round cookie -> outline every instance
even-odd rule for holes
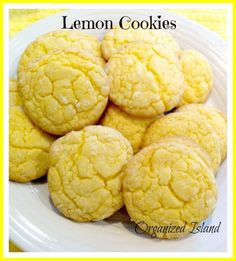
[[[138,41],[142,41],[149,42],[153,44],[159,44],[166,48],[170,49],[172,51],[178,56],[179,56],[181,51],[179,45],[171,35],[163,30],[147,30],[139,29],[135,30],[131,28],[132,29],[125,30],[119,27],[117,27],[105,34],[102,43],[102,53],[103,57],[107,60],[109,60],[111,56],[118,52],[120,48],[129,43],[137,42]]]
[[[185,111],[183,112],[179,112],[171,113],[153,122],[147,130],[143,140],[143,147],[150,145],[150,144],[158,142],[161,138],[173,136],[185,136],[191,138],[203,148],[209,155],[211,159],[212,165],[213,170],[216,171],[220,165],[221,159],[221,152],[220,139],[211,126],[202,116],[193,112]]]
[[[92,61],[98,63],[103,66],[105,65],[105,62],[101,55],[101,45],[98,39],[92,35],[86,34],[80,31],[70,30],[58,30],[51,32],[47,33],[40,36],[34,41],[30,43],[23,53],[20,59],[19,64],[19,69],[22,70],[27,67],[29,63],[35,60],[39,59],[50,52],[60,50],[67,49],[65,50],[75,49],[82,55],[89,55]]]
[[[21,99],[18,93],[17,88],[17,80],[15,78],[11,78],[9,82],[9,107],[14,106],[21,106],[22,104]]]
[[[110,100],[124,111],[129,114],[140,117],[153,117],[173,108],[181,101],[185,86],[183,77],[178,60],[175,55],[171,52],[159,45],[153,45],[149,43],[141,42],[137,42],[135,43],[127,44],[117,53],[111,57],[106,65],[106,67],[110,83]]]
[[[212,127],[217,135],[219,136],[221,144],[221,155],[222,161],[226,158],[227,152],[227,120],[226,116],[215,108],[201,105],[202,104],[187,104],[189,105],[185,105],[178,108],[177,111],[190,111],[200,113],[208,122]]]
[[[9,108],[9,179],[14,181],[21,182],[27,182],[41,177],[46,174],[49,167],[49,150],[51,145],[54,140],[51,136],[45,133],[35,126],[25,114],[22,108],[18,106],[14,106]]]
[[[110,216],[123,206],[123,199],[121,189],[122,170],[133,154],[132,148],[127,139],[122,136],[119,132],[109,127],[97,126],[89,126],[78,132],[73,131],[58,139],[52,146],[50,152],[50,168],[48,174],[48,185],[52,200],[55,206],[67,217],[74,220],[83,222],[101,220]]]
[[[163,142],[151,145],[138,152],[129,162],[124,170],[124,176],[122,184],[123,195],[126,208],[132,220],[144,231],[151,234],[152,237],[167,238],[177,238],[185,236],[192,231],[193,227],[192,221],[197,223],[207,218],[213,211],[216,205],[217,197],[217,193],[216,182],[212,170],[208,168],[204,161],[187,144]],[[171,226],[176,226],[185,227],[181,230],[167,230]]]
[[[104,117],[102,118],[101,125],[111,127],[117,130],[123,134],[129,141],[131,144],[133,148],[134,153],[138,152],[141,146],[142,140],[144,136],[145,132],[148,127],[157,117],[149,118],[145,118],[135,117],[128,114],[122,111],[116,106],[112,104],[109,104],[106,109]]]
[[[204,103],[207,99],[212,89],[213,82],[213,78],[211,66],[207,60],[202,54],[195,50],[187,50],[182,52],[180,60],[181,65],[184,76],[185,83],[186,87],[183,97],[179,105],[182,105],[192,103]]]
[[[170,136],[172,137],[167,137],[163,138],[158,141],[158,144],[166,143],[175,145],[176,144],[182,144],[186,146],[192,150],[208,167],[210,169],[212,169],[212,164],[211,159],[208,153],[198,144],[192,139],[187,137],[181,136]]]
[[[108,79],[104,70],[101,66],[86,59],[77,52],[69,51],[57,51],[49,53],[42,58],[31,63],[26,69],[18,71],[18,89],[21,96],[25,111],[37,126],[50,133],[58,135],[62,135],[72,130],[78,130],[88,125],[95,124],[103,112],[107,104],[109,91]]]

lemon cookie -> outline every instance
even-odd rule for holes
[[[155,30],[131,29],[125,30],[119,27],[116,27],[105,35],[102,42],[102,53],[103,57],[107,60],[113,55],[122,47],[127,44],[130,43],[138,41],[144,41],[149,42],[153,44],[159,44],[166,48],[170,49],[172,51],[178,56],[180,55],[180,48],[178,44],[174,38],[168,33],[163,30]]]
[[[196,153],[201,160],[208,166],[208,168],[212,169],[212,164],[211,159],[208,153],[198,144],[192,139],[187,137],[181,136],[170,136],[172,137],[167,137],[163,138],[158,141],[158,144],[166,143],[174,145],[177,144],[181,144],[181,143],[189,148],[195,153]]]
[[[201,105],[202,104],[188,104],[190,105],[186,105],[179,107],[177,111],[191,111],[200,113],[208,122],[212,127],[217,135],[219,136],[221,144],[221,153],[222,161],[226,158],[227,152],[227,120],[225,115],[221,112],[215,108]]]
[[[90,61],[76,52],[72,51],[58,51],[52,52],[37,61],[33,62],[26,69],[18,71],[18,88],[25,110],[32,120],[36,124],[44,130],[50,133],[58,135],[62,135],[72,130],[78,130],[87,125],[94,124],[99,119],[105,108],[108,100],[109,88],[107,76],[103,68],[99,65]]]
[[[198,144],[203,147],[209,155],[211,159],[212,164],[212,168],[216,171],[220,165],[221,159],[221,152],[220,139],[211,126],[202,116],[193,112],[186,111],[180,112],[171,113],[153,122],[147,130],[143,140],[143,146],[158,142],[162,138],[170,136],[185,136],[193,139]]]
[[[10,108],[12,106],[20,106],[22,105],[20,97],[17,90],[17,82],[16,78],[11,78],[9,82],[9,104]]]
[[[132,220],[144,231],[151,234],[152,237],[167,238],[178,238],[186,235],[193,230],[193,222],[197,223],[209,217],[216,205],[217,197],[217,193],[216,182],[213,173],[196,153],[185,144],[164,142],[151,145],[137,153],[129,162],[124,171],[124,178],[122,184],[123,195],[125,204],[128,212]],[[175,226],[174,230],[167,227]],[[176,226],[180,227],[177,230]]]
[[[98,39],[92,35],[86,34],[80,31],[68,30],[60,30],[56,31],[50,32],[40,36],[34,41],[30,43],[23,53],[20,59],[19,64],[19,69],[25,68],[32,61],[39,59],[46,54],[52,51],[62,50],[64,49],[68,50],[73,49],[78,51],[82,55],[86,55],[90,54],[90,59],[104,66],[105,62],[101,55],[101,45]]]
[[[142,42],[137,42],[126,45],[117,53],[110,58],[106,66],[107,71],[110,83],[110,100],[124,111],[132,115],[142,117],[152,117],[174,108],[181,101],[184,90],[184,81],[178,60],[173,54],[164,47]]]
[[[27,182],[38,178],[46,174],[49,167],[49,150],[52,143],[54,139],[50,136],[42,131],[30,121],[30,120],[25,114],[22,108],[18,106],[13,106],[15,107],[10,107],[9,118],[9,178],[14,181],[21,182]]]
[[[204,103],[207,99],[211,91],[213,83],[213,78],[211,66],[207,60],[202,54],[195,50],[187,50],[182,52],[180,60],[181,66],[184,76],[185,81],[186,89],[184,93],[183,98],[179,104],[182,105],[192,103]]]
[[[119,131],[128,139],[132,146],[135,154],[140,149],[143,137],[147,128],[157,117],[149,118],[145,118],[135,117],[128,114],[122,111],[116,106],[112,104],[109,104],[102,119],[101,123],[104,127],[105,126],[111,127]]]
[[[89,126],[78,132],[73,131],[58,139],[52,146],[50,152],[50,167],[48,175],[48,184],[51,197],[55,206],[68,218],[78,221],[92,221],[101,220],[110,216],[116,211],[122,207],[123,201],[121,190],[121,186],[122,170],[132,155],[132,148],[127,139],[122,136],[119,132],[111,128],[102,126]]]

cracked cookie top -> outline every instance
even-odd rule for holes
[[[15,78],[10,78],[9,83],[9,107],[14,106],[21,106],[22,104],[21,99],[18,92],[17,87],[17,79]]]
[[[128,139],[132,146],[134,151],[134,153],[138,152],[141,146],[144,135],[148,127],[153,121],[159,117],[161,117],[164,115],[160,115],[156,117],[146,118],[136,117],[128,114],[122,111],[116,106],[114,104],[110,103],[107,107],[103,118],[101,122],[102,125],[105,126],[111,127],[119,131]]]
[[[54,138],[49,135],[45,133],[35,125],[33,123],[25,114],[22,108],[18,106],[10,107],[9,116],[9,179],[19,182],[27,182],[38,178],[46,174],[49,167],[49,150]]]
[[[78,221],[90,221],[101,220],[112,215],[116,211],[123,206],[123,199],[121,189],[122,170],[133,154],[132,148],[129,142],[117,131],[111,128],[102,126],[89,126],[78,132],[73,131],[58,139],[52,146],[50,152],[50,166],[48,174],[48,183],[50,194],[55,206],[68,218]]]
[[[23,70],[30,63],[53,51],[75,48],[79,53],[85,53],[83,54],[90,53],[91,55],[91,60],[103,66],[105,65],[105,62],[101,55],[101,49],[99,40],[95,37],[91,35],[84,33],[80,31],[68,30],[58,30],[56,31],[50,32],[42,35],[37,38],[31,43],[27,47],[24,51],[20,59],[19,64],[19,68],[17,69]]]
[[[109,60],[111,56],[118,52],[120,48],[129,43],[140,41],[150,42],[149,43],[162,45],[163,47],[167,48],[171,51],[177,56],[179,56],[181,52],[180,48],[178,44],[174,38],[168,33],[163,30],[155,30],[131,29],[125,30],[119,27],[116,27],[105,35],[102,42],[102,54],[105,59]]]
[[[212,127],[205,118],[200,115],[190,111],[183,111],[171,113],[153,122],[148,129],[143,140],[143,147],[150,145],[150,144],[158,142],[161,138],[175,136],[181,136],[191,138],[197,143],[209,154],[211,161],[213,170],[216,171],[221,163],[221,148],[220,139]]]
[[[221,145],[221,161],[222,161],[226,158],[227,154],[227,119],[225,115],[222,112],[215,108],[202,105],[203,104],[188,104],[178,108],[177,111],[191,111],[197,113],[198,113],[203,117],[204,117],[206,121],[210,124],[217,135],[219,136]]]
[[[166,141],[148,146],[135,155],[129,162],[124,170],[123,187],[122,187],[125,205],[132,220],[146,232],[151,234],[155,233],[158,238],[175,238],[182,237],[189,233],[192,229],[192,222],[199,222],[207,218],[212,212],[216,206],[217,192],[215,177],[212,171],[192,148],[187,143],[183,144],[180,139],[180,142],[170,142]],[[180,233],[174,233],[155,231],[155,227],[164,226],[171,226],[185,226],[185,230]]]
[[[112,102],[129,114],[142,117],[152,117],[158,115],[175,107],[180,102],[185,88],[183,75],[180,69],[179,61],[174,54],[167,49],[160,45],[154,45],[144,42],[134,42],[126,45],[110,58],[106,65],[106,70],[108,74],[110,85],[110,92],[109,96]]]
[[[207,59],[199,52],[195,50],[186,50],[182,52],[180,59],[181,68],[184,75],[184,79],[186,87],[183,97],[179,105],[189,104],[194,103],[204,103],[207,99],[212,89],[213,81],[213,76],[211,67]]]
[[[79,53],[73,48],[65,50],[51,52],[39,59],[32,62],[25,68],[18,70],[18,87],[25,110],[33,122],[47,132],[58,135],[62,135],[72,130],[78,130],[88,125],[95,124],[103,112],[107,104],[109,91],[108,80],[105,72],[102,66],[91,61],[88,54]]]

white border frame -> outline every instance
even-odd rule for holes
[[[227,252],[18,252],[9,252],[9,183],[8,176],[9,158],[8,154],[9,150],[8,145],[8,133],[9,135],[8,125],[9,115],[5,113],[3,117],[3,126],[7,126],[4,130],[4,151],[3,149],[4,157],[4,191],[3,189],[4,203],[3,209],[4,215],[4,220],[3,224],[4,228],[3,249],[3,256],[9,258],[14,258],[18,257],[22,258],[57,257],[64,258],[79,257],[153,257],[174,257],[179,258],[194,257],[192,258],[205,257],[209,258],[212,257],[232,257],[233,235],[233,221],[232,217],[233,203],[233,197],[232,190],[233,186],[232,177],[233,166],[232,165],[233,159],[232,155],[233,149],[233,129],[232,131],[233,126],[232,122],[233,118],[233,113],[232,103],[233,98],[232,93],[233,89],[232,70],[232,46],[233,23],[232,16],[233,9],[231,4],[147,4],[76,4],[57,4],[4,4],[4,14],[3,19],[4,23],[4,27],[3,31],[4,35],[3,45],[4,55],[4,73],[3,77],[4,83],[3,92],[3,100],[4,112],[8,111],[9,101],[9,95],[7,91],[9,87],[9,9],[68,9],[72,8],[87,9],[92,7],[92,9],[98,9],[121,8],[125,6],[126,9],[133,9],[134,7],[146,9],[155,8],[165,9],[170,8],[182,9],[186,8],[197,9],[205,9],[210,8],[219,9],[223,8],[227,10],[228,15],[227,20],[227,35],[228,33],[227,48],[227,100],[228,133],[228,156],[227,179],[227,224],[227,237],[228,243],[227,248]]]

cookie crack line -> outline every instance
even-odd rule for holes
[[[10,144],[10,148],[11,147],[15,149],[19,149],[30,150],[39,150],[43,152],[48,153],[49,151],[49,147],[48,149],[39,147],[31,146],[33,147],[28,146],[30,147],[21,146],[17,146],[17,145]]]

